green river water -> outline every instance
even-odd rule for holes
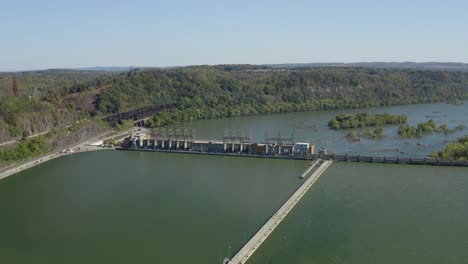
[[[32,263],[221,263],[224,257],[233,255],[280,206],[302,182],[298,176],[306,169],[308,162],[301,161],[115,151],[78,154],[56,159],[0,181],[0,263],[17,264]],[[422,166],[341,163],[334,163],[311,189],[304,198],[251,259],[251,263],[468,263],[468,169]],[[450,135],[429,135],[419,139],[396,139],[395,127],[386,128],[386,137],[380,141],[364,141],[353,144],[342,139],[343,131],[329,131],[325,126],[329,118],[339,112],[313,112],[201,121],[183,125],[197,128],[200,139],[221,137],[225,127],[239,129],[253,130],[256,138],[261,139],[266,129],[294,130],[298,139],[311,141],[342,153],[362,152],[395,155],[423,156],[442,146],[448,141],[467,133],[463,131]],[[424,115],[433,115],[437,121],[449,123],[450,128],[462,123],[468,126],[468,107],[443,104],[431,104],[370,109],[375,112],[409,113],[411,122],[428,119]]]

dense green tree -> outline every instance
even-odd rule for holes
[[[443,133],[447,134],[452,133],[456,130],[450,128],[445,124],[443,124],[438,127],[436,123],[433,119],[431,119],[427,121],[422,123],[417,124],[417,126],[401,125],[399,128],[399,135],[403,137],[420,137],[426,134],[434,132],[439,133]]]
[[[468,135],[458,139],[457,142],[447,144],[447,145],[444,149],[439,152],[434,152],[432,153],[432,157],[437,159],[452,160],[468,160]]]
[[[338,115],[334,118],[329,121],[328,126],[333,129],[346,129],[362,127],[375,126],[381,126],[389,124],[401,124],[407,122],[407,116],[401,115],[391,115],[386,113],[382,114],[370,114],[363,112],[355,115],[349,114],[344,114]]]
[[[230,117],[257,114],[357,108],[374,106],[442,101],[448,98],[463,98],[468,89],[468,73],[451,72],[446,73],[410,70],[402,70],[347,68],[303,68],[279,70],[263,66],[224,65],[211,67],[205,66],[190,67],[161,70],[138,70],[129,75],[113,76],[102,82],[113,87],[102,91],[96,105],[101,113],[113,113],[138,107],[156,104],[173,104],[177,107],[170,111],[183,111],[187,109],[197,109],[201,112],[195,119],[206,118]],[[382,125],[374,122],[373,126]],[[351,119],[348,125],[353,125]]]

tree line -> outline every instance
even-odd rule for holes
[[[98,111],[106,114],[119,112],[138,107],[157,104],[176,104],[176,111],[193,110],[191,115],[185,111],[184,115],[195,116],[195,112],[201,112],[200,118],[211,118],[282,112],[357,108],[399,104],[426,103],[447,100],[452,97],[462,99],[468,94],[468,73],[406,70],[398,70],[351,68],[301,68],[284,71],[261,69],[242,70],[237,67],[215,67],[202,66],[164,70],[140,70],[125,75],[112,77],[112,89],[106,89],[100,94],[96,104]]]

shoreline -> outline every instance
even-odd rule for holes
[[[54,159],[57,158],[70,155],[77,153],[90,152],[92,151],[107,150],[103,148],[97,149],[98,148],[90,150],[88,149],[85,150],[75,151],[67,153],[63,152],[63,153],[58,152],[37,158],[37,159],[24,163],[17,165],[12,168],[0,173],[0,181],[6,178],[24,170],[34,167],[38,165]]]
[[[57,158],[66,156],[78,153],[90,152],[94,151],[111,150],[115,148],[105,148],[94,145],[98,142],[108,139],[113,138],[120,139],[127,136],[129,133],[133,133],[136,128],[133,128],[114,135],[107,136],[111,131],[107,131],[93,138],[80,143],[67,149],[73,150],[71,152],[57,150],[56,152],[42,156],[30,161],[23,162],[19,164],[15,165],[11,165],[4,168],[5,170],[0,169],[0,182],[4,179],[17,173],[31,168],[46,162]]]

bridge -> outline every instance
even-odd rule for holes
[[[257,232],[238,252],[232,259],[226,259],[224,263],[229,264],[244,264],[248,260],[275,229],[302,198],[312,186],[331,164],[334,160],[327,160],[323,161],[319,159],[310,164],[310,168],[306,170],[305,174],[308,174],[317,164],[322,163],[319,166],[309,177],[280,208]],[[304,174],[300,176],[302,178]]]
[[[122,112],[110,115],[102,118],[103,120],[112,124],[116,124],[122,120],[133,120],[136,125],[139,125],[150,117],[162,111],[173,108],[175,106],[172,104],[166,104],[162,105],[155,105],[143,107]]]

